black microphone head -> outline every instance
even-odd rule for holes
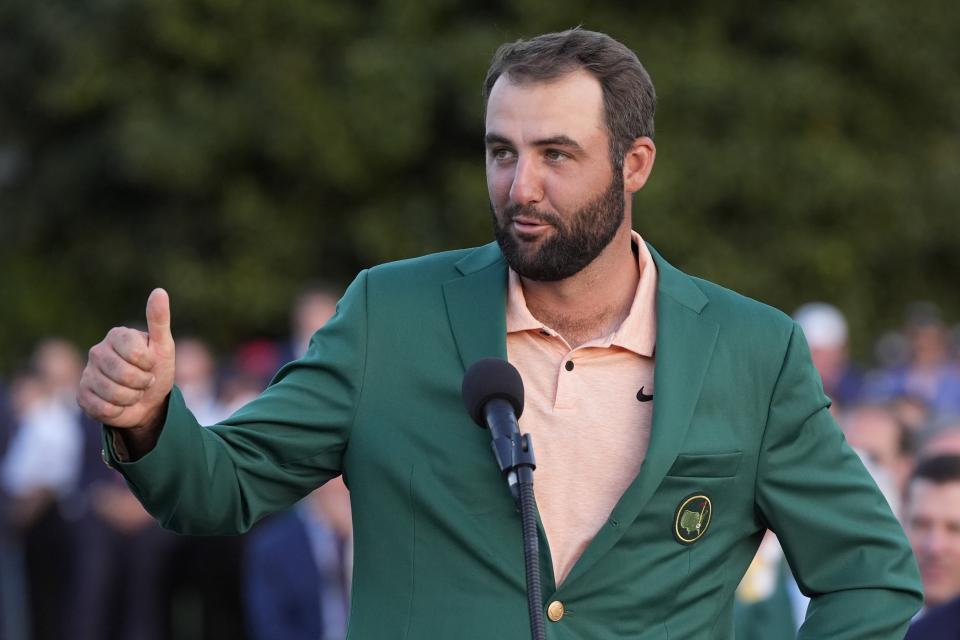
[[[464,375],[462,386],[462,395],[467,412],[480,427],[486,428],[483,411],[486,403],[493,399],[504,399],[511,404],[518,419],[522,413],[524,402],[523,382],[519,373],[508,361],[497,358],[486,358],[473,363]]]

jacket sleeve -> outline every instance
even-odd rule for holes
[[[845,441],[828,409],[829,401],[824,394],[801,330],[794,325],[770,404],[758,466],[756,498],[760,516],[778,536],[802,593],[812,598],[798,639],[874,640],[902,638],[912,616],[923,603],[917,564],[899,523],[862,463]]]
[[[108,429],[104,429],[104,452],[107,463],[121,472],[137,497],[163,526],[185,534],[240,534],[266,514],[287,508],[311,490],[339,474],[363,387],[366,352],[366,272],[361,272],[338,305],[337,313],[314,337],[305,357],[280,369],[268,389],[221,424],[202,428],[186,407],[176,387],[170,395],[166,420],[155,448],[136,462],[122,463],[113,451]]]

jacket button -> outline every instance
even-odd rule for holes
[[[548,617],[551,621],[556,622],[560,621],[563,617],[565,613],[565,609],[563,603],[557,600],[558,601],[553,601],[548,605],[547,612]]]

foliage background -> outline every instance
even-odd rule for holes
[[[922,298],[936,300],[952,319],[959,318],[960,212],[960,13],[947,0],[767,2],[754,1],[661,3],[567,0],[277,0],[251,3],[238,0],[6,0],[0,4],[0,372],[9,370],[40,336],[58,334],[91,345],[114,323],[139,323],[148,289],[160,284],[172,292],[175,331],[199,333],[223,349],[248,336],[284,334],[289,301],[304,284],[318,279],[345,284],[357,270],[379,262],[489,241],[490,228],[482,162],[480,86],[489,58],[501,42],[577,25],[608,32],[637,51],[658,86],[658,159],[652,180],[636,199],[636,228],[678,266],[789,311],[811,298],[835,302],[849,315],[860,357],[880,330],[898,324],[906,301]]]

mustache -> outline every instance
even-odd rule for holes
[[[548,224],[557,227],[561,226],[561,222],[560,218],[556,213],[549,211],[541,211],[530,205],[512,204],[503,209],[502,214],[505,221],[512,221],[521,216],[535,221],[542,224]]]

